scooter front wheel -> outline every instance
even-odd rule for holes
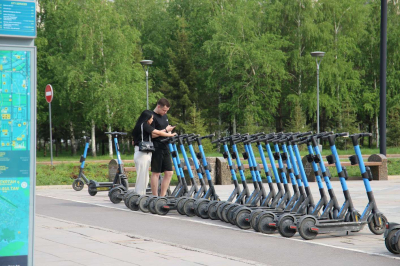
[[[76,191],[81,191],[84,187],[84,182],[80,179],[75,179],[72,184],[73,189]]]
[[[388,251],[389,251],[394,254],[400,254],[400,249],[399,251],[397,246],[396,248],[397,244],[396,246],[397,243],[393,243],[393,239],[395,238],[395,234],[398,232],[400,232],[400,230],[396,229],[398,230],[392,230],[390,231],[385,239],[385,245]]]
[[[377,217],[378,223],[377,225],[375,217],[371,217],[370,221],[368,224],[368,226],[371,232],[377,235],[379,235],[383,234],[386,229],[385,227],[388,220],[387,219],[384,215],[380,215]]]

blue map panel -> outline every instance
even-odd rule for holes
[[[29,235],[30,179],[30,138],[31,116],[30,112],[31,104],[31,53],[28,51],[10,51],[0,50],[0,122],[1,126],[0,137],[0,256],[0,265],[26,265],[27,261],[29,242]]]

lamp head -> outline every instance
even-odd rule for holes
[[[144,66],[147,65],[152,65],[153,61],[151,60],[143,60],[139,62]]]
[[[326,52],[319,51],[315,51],[310,53],[312,57],[324,57],[325,53]]]

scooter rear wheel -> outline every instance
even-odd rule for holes
[[[239,210],[236,216],[235,224],[240,228],[246,230],[250,229],[251,227],[250,223],[249,218],[251,211],[251,210],[247,208],[244,208]]]
[[[258,221],[258,230],[263,233],[267,234],[271,234],[275,232],[276,231],[276,227],[274,227],[270,226],[270,223],[274,223],[274,215],[270,213],[266,213],[262,214]]]
[[[208,215],[211,220],[216,220],[218,219],[217,210],[218,206],[223,203],[221,202],[213,201],[209,203],[208,208]]]
[[[218,206],[217,210],[217,214],[218,218],[222,221],[224,221],[222,216],[222,212],[224,208],[228,205],[233,204],[230,202],[226,202],[222,203],[222,204]]]
[[[256,209],[251,211],[249,219],[251,228],[252,228],[257,232],[259,232],[258,225],[258,218],[259,218],[258,216],[264,211],[260,209]]]
[[[165,198],[159,198],[152,201],[155,203],[155,209],[157,214],[160,215],[166,215],[169,211],[169,209],[163,207],[167,205],[167,199]]]
[[[299,234],[300,234],[303,239],[307,240],[311,240],[315,238],[318,234],[318,232],[310,229],[316,226],[316,221],[312,218],[306,218],[304,219],[303,219],[298,227]]]
[[[208,211],[206,211],[207,207],[208,206],[210,202],[208,200],[204,200],[197,204],[197,205],[195,210],[197,215],[202,218],[205,219],[209,218]]]
[[[150,197],[148,201],[148,207],[149,211],[153,214],[157,214],[155,206],[155,203],[158,197]]]
[[[234,225],[236,225],[236,216],[238,212],[239,211],[244,207],[241,205],[239,205],[229,209],[227,213],[227,217],[229,222]]]
[[[223,222],[224,220],[226,223],[230,223],[230,221],[228,219],[228,213],[231,208],[233,208],[239,204],[232,203],[234,204],[225,205],[224,209],[223,207],[221,214]]]
[[[183,208],[184,212],[187,216],[191,217],[195,216],[194,207],[193,208],[194,204],[194,201],[196,200],[192,199],[189,199],[185,201]]]
[[[131,197],[130,198],[128,202],[128,208],[132,210],[133,211],[138,211],[139,209],[138,200],[140,197],[140,195],[139,194],[135,194]]]
[[[190,198],[187,197],[181,197],[181,199],[180,197],[176,203],[178,213],[182,215],[186,215],[185,214],[183,207],[186,200]]]
[[[387,218],[383,215],[380,215],[380,217],[378,217],[378,220],[380,224],[376,224],[373,216],[371,220],[368,224],[368,226],[371,232],[377,235],[379,235],[383,234],[386,229],[385,226],[387,222]]]
[[[79,179],[75,179],[72,184],[73,189],[76,191],[81,191],[84,187],[84,182],[82,180],[78,178]]]
[[[124,197],[123,200],[127,208],[128,207],[129,209],[129,205],[128,204],[130,199],[132,199],[130,198],[136,194],[136,192],[134,191],[130,191],[132,192],[128,192]]]
[[[398,231],[397,231],[394,237],[398,240],[397,243],[395,243],[396,250],[399,252],[400,255],[400,230]]]
[[[149,196],[145,195],[146,196],[141,196],[139,199],[138,206],[139,204],[139,208],[142,212],[147,213],[149,212],[148,205],[147,200],[148,202]]]
[[[281,236],[288,238],[293,237],[296,233],[297,230],[296,229],[292,229],[291,226],[295,226],[294,219],[292,216],[283,216],[285,217],[281,217],[278,222],[278,232],[279,232]]]
[[[94,183],[90,183],[88,187],[88,192],[90,196],[95,196],[97,193],[97,189],[95,184]]]
[[[122,200],[122,196],[121,198],[122,190],[118,187],[114,187],[116,188],[112,188],[109,193],[109,198],[112,203],[117,204],[121,202]]]
[[[392,230],[390,231],[385,239],[385,245],[388,251],[389,251],[394,254],[400,254],[400,252],[396,244],[393,244],[392,240],[395,236],[395,234],[400,230],[398,229],[396,230]]]

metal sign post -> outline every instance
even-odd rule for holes
[[[45,94],[46,100],[49,104],[49,116],[50,134],[50,146],[51,162],[51,166],[53,166],[53,148],[52,143],[53,145],[52,138],[52,130],[51,113],[51,104],[53,97],[53,89],[51,85],[49,83],[47,86],[46,84]]]

